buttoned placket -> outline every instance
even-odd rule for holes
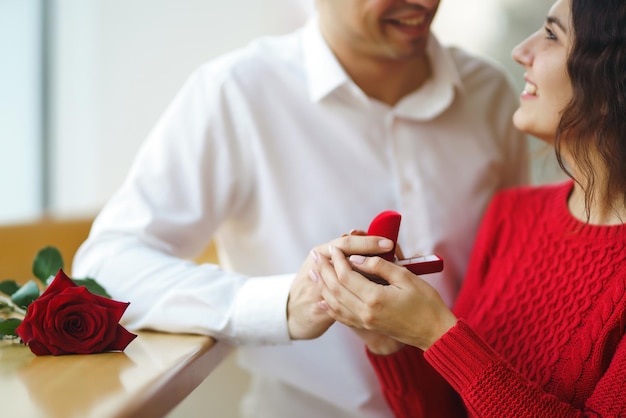
[[[430,232],[427,202],[424,196],[424,177],[421,172],[422,168],[421,156],[416,151],[415,141],[419,141],[419,138],[408,138],[402,126],[407,123],[417,123],[400,117],[392,109],[385,115],[385,133],[392,169],[394,170],[398,211],[403,215],[402,219],[399,237],[399,242],[406,257],[418,253],[425,253],[429,251],[432,244],[429,242]]]

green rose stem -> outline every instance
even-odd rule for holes
[[[7,311],[16,313],[22,316],[22,317],[26,314],[26,310],[23,309],[14,304],[12,300],[0,294],[0,307],[1,305],[0,311]]]

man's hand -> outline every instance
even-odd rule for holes
[[[291,287],[288,299],[287,308],[287,317],[290,336],[292,340],[307,339],[313,339],[322,335],[335,321],[317,305],[321,298],[320,289],[317,283],[321,280],[313,268],[315,264],[315,259],[320,256],[318,252],[321,249],[317,248],[310,252],[295,279]]]

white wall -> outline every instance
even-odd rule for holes
[[[40,68],[41,62],[41,38],[40,5],[38,0],[0,0],[0,197],[0,219],[20,219],[34,217],[40,211],[41,172],[39,132],[42,127],[40,123],[40,96],[42,89]]]
[[[120,184],[139,145],[191,71],[203,62],[221,53],[243,45],[257,35],[281,33],[291,30],[304,20],[307,0],[80,0],[57,0],[55,36],[58,40],[54,53],[54,116],[53,137],[55,149],[52,203],[55,210],[63,212],[95,213]]]

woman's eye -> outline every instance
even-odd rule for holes
[[[547,27],[545,28],[546,34],[546,39],[553,40],[557,40],[557,38],[555,34],[548,28]]]

